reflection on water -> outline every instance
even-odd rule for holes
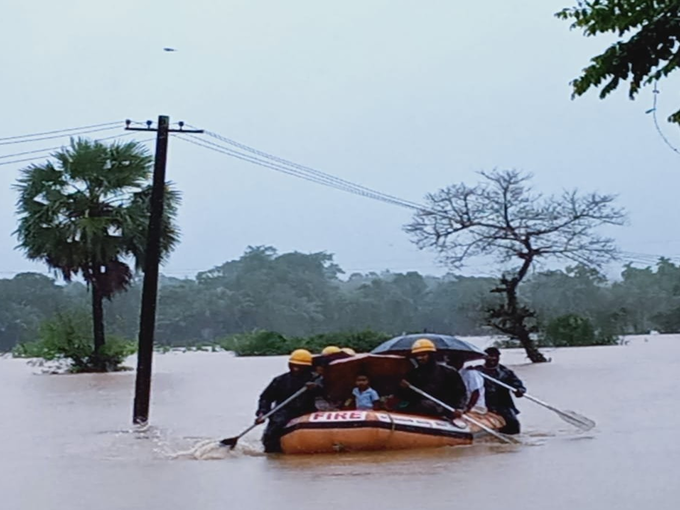
[[[586,433],[578,432],[549,411],[520,399],[524,446],[501,445],[490,441],[465,447],[415,451],[374,452],[311,456],[263,456],[257,430],[240,440],[236,450],[214,446],[216,440],[235,435],[252,422],[257,395],[271,377],[286,369],[284,358],[239,359],[216,353],[173,353],[157,356],[153,386],[152,426],[141,432],[130,427],[134,373],[64,376],[33,375],[34,369],[21,360],[0,359],[0,499],[3,509],[143,509],[147,510],[253,508],[291,510],[321,507],[327,510],[352,506],[396,509],[470,507],[476,510],[493,509],[629,509],[647,507],[659,510],[678,509],[677,467],[680,463],[678,377],[680,370],[680,336],[652,337],[648,343],[634,338],[628,346],[551,350],[552,364],[527,365],[521,352],[510,351],[503,358],[525,381],[531,393],[565,409],[573,409],[598,421],[597,428]]]

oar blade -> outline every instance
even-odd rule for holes
[[[498,439],[502,442],[506,444],[522,444],[521,441],[513,437],[503,434],[498,431],[493,429],[465,414],[463,414],[462,418],[472,424],[475,425],[488,435],[489,435]]]
[[[498,439],[506,444],[521,445],[524,443],[522,441],[512,436],[506,435],[492,429],[488,429],[490,430],[486,433]]]
[[[234,449],[237,444],[239,437],[240,436],[234,436],[236,437],[222,439],[219,444],[225,447],[229,447],[230,449]]]
[[[558,414],[564,421],[584,431],[588,431],[592,429],[596,426],[596,422],[580,414],[573,411],[567,410],[560,410]]]

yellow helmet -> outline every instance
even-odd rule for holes
[[[417,339],[412,346],[411,351],[412,354],[424,353],[429,352],[436,352],[436,347],[432,341],[425,338]]]
[[[291,353],[289,360],[289,364],[305,366],[312,366],[312,354],[308,350],[304,349],[297,349]]]
[[[339,347],[335,346],[327,346],[322,350],[321,354],[325,356],[326,356],[339,353],[341,350]]]
[[[351,356],[355,356],[356,355],[356,351],[354,349],[347,347],[345,347],[341,349],[341,352]]]

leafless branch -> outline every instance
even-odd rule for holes
[[[526,261],[541,258],[555,258],[573,261],[596,267],[616,258],[617,250],[613,239],[596,234],[596,229],[606,225],[623,225],[627,221],[625,212],[614,205],[615,196],[595,193],[581,194],[577,190],[567,191],[558,196],[544,196],[534,192],[529,185],[531,175],[514,170],[495,170],[481,173],[483,179],[480,184],[471,187],[464,184],[456,184],[427,195],[427,206],[415,214],[412,222],[404,228],[420,249],[433,249],[448,265],[459,267],[472,257],[491,256],[504,263],[514,260]]]

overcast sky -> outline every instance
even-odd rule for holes
[[[630,214],[630,225],[613,232],[624,251],[670,255],[680,254],[677,222],[680,157],[664,145],[645,111],[652,106],[651,89],[631,103],[623,90],[602,102],[593,94],[571,101],[569,82],[608,40],[583,37],[552,15],[570,0],[485,1],[479,2],[373,0],[326,2],[315,0],[161,1],[121,0],[116,2],[13,0],[4,3],[0,20],[0,100],[0,137],[126,119],[145,120],[166,114],[297,162],[412,201],[421,201],[424,194],[455,182],[475,183],[479,169],[516,168],[535,173],[535,188],[548,194],[570,188],[618,194]],[[296,179],[173,139],[170,146],[168,175],[185,194],[179,218],[184,238],[163,272],[184,277],[239,256],[248,245],[273,245],[281,251],[329,251],[347,272],[387,269],[441,274],[432,253],[417,251],[400,228],[410,219],[410,211]],[[21,165],[0,166],[0,277],[21,271],[46,269],[28,261],[15,248],[15,192],[11,189]],[[660,109],[662,119],[679,105],[676,83],[661,83]],[[0,147],[0,155],[62,144],[62,139]],[[680,146],[680,132],[662,123],[667,135]],[[473,272],[491,272],[479,262]]]

